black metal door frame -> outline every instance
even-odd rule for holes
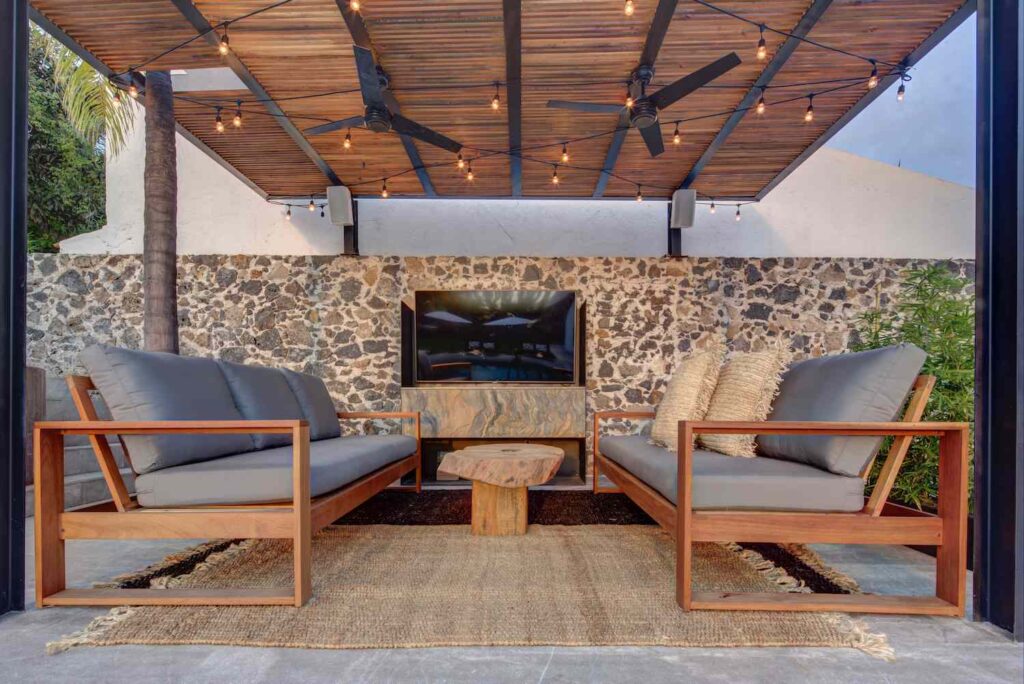
[[[0,269],[0,462],[0,613],[24,608],[24,392],[25,336],[26,222],[27,87],[28,22],[26,0],[0,0],[0,146]]]
[[[977,235],[977,270],[976,385],[974,602],[976,619],[985,620],[1012,633],[1017,641],[1024,639],[1024,418],[1024,295],[1024,230],[1024,188],[1022,105],[1022,75],[1024,8],[1019,0],[978,0]]]

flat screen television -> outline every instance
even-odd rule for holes
[[[415,297],[415,321],[416,381],[421,383],[466,382],[552,383],[571,384],[576,382],[577,328],[577,310],[576,293],[571,291],[503,291],[475,290],[471,291],[417,291]]]

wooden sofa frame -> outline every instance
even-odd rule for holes
[[[827,611],[964,616],[966,601],[968,470],[968,424],[919,422],[936,379],[930,376],[919,376],[901,422],[880,423],[680,421],[679,426],[678,506],[600,452],[599,424],[602,420],[654,418],[653,411],[607,411],[594,414],[594,493],[622,492],[626,494],[675,538],[677,551],[676,572],[676,600],[683,610],[734,610]],[[860,513],[692,510],[692,461],[694,436],[701,434],[820,434],[894,437],[871,496]],[[772,543],[889,544],[937,546],[935,596],[901,596],[861,594],[694,592],[692,588],[693,543],[729,541]],[[918,517],[881,516],[888,497],[913,437],[932,436],[939,437],[939,491],[938,514]],[[599,473],[604,473],[618,488],[600,488]],[[865,479],[873,466],[870,462],[861,474]]]
[[[405,475],[415,469],[415,485],[393,489],[421,491],[420,413],[416,412],[338,412],[339,420],[410,419],[414,421],[417,452],[379,469],[331,493],[310,498],[309,427],[305,420],[167,421],[126,422],[99,419],[90,392],[96,389],[88,376],[71,376],[66,379],[81,420],[36,422],[34,429],[36,606],[127,605],[304,605],[311,596],[311,536]],[[167,508],[141,507],[127,489],[106,436],[141,434],[190,434],[240,433],[291,434],[293,443],[292,500],[278,503]],[[168,589],[66,588],[65,541],[69,539],[191,539],[195,538],[276,538],[293,540],[294,578],[293,587],[220,589],[174,588]],[[73,511],[64,511],[64,435],[87,435],[112,497],[112,502]]]

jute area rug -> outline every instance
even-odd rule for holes
[[[464,525],[418,526],[368,525],[328,527],[315,537],[313,548],[313,600],[303,607],[123,607],[97,619],[82,632],[50,645],[52,652],[75,646],[201,644],[318,648],[385,648],[540,645],[583,646],[628,645],[706,647],[784,646],[856,648],[880,657],[892,657],[885,636],[870,634],[857,622],[841,614],[679,611],[674,599],[674,543],[659,527],[639,525],[531,526],[523,537],[474,537]],[[161,566],[119,579],[119,586],[256,587],[288,585],[291,580],[290,541],[252,540],[234,544],[209,545],[169,559]],[[803,591],[802,583],[754,551],[729,544],[699,544],[694,557],[696,588],[744,591]],[[796,549],[806,562],[830,574],[832,581],[851,583],[823,566],[807,549]]]

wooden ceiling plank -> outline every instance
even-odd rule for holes
[[[336,0],[336,4],[343,17],[353,41],[356,45],[370,50],[374,55],[375,61],[380,64],[379,56],[374,48],[365,22],[360,14],[352,10],[347,0]],[[426,196],[430,197],[438,195],[414,140],[406,135],[399,135],[402,144]],[[395,114],[402,112],[397,98],[391,98]]]
[[[704,168],[725,143],[729,136],[747,113],[775,76],[779,72],[795,51],[832,4],[833,0],[815,0],[794,28],[790,31],[791,35],[776,52],[761,74],[715,137],[689,171],[679,188],[690,188]]]
[[[654,66],[659,52],[678,4],[678,0],[659,0],[651,25],[648,31],[641,57],[640,65]],[[628,113],[624,111],[620,116],[617,129],[608,148],[604,162],[593,193],[594,198],[600,198],[604,193],[616,164],[630,126]]]
[[[807,147],[755,195],[758,201],[780,183],[809,157],[821,147],[900,78],[899,73],[892,73],[880,80],[878,85],[857,101],[857,103],[831,124],[826,131]],[[962,6],[950,16],[948,20],[922,42],[900,62],[906,69],[915,65],[936,46],[967,19],[977,11],[977,0],[966,0]]]
[[[522,197],[522,89],[521,0],[503,0],[503,21],[506,57],[506,85],[510,176],[512,197]]]
[[[268,111],[301,149],[320,169],[333,186],[343,184],[331,167],[313,147],[245,65],[233,52],[229,51],[225,58],[225,62],[253,94],[260,99]],[[219,45],[219,37],[205,17],[194,5],[191,0],[169,0],[209,45],[215,47]]]

